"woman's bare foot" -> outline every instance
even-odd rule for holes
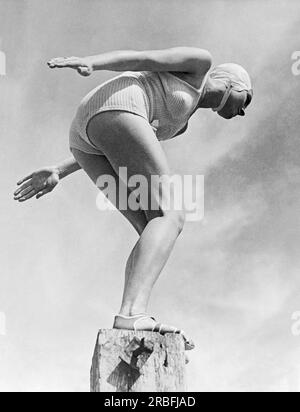
[[[157,332],[163,335],[167,333],[171,333],[180,334],[183,336],[185,343],[185,350],[194,350],[195,346],[192,340],[187,337],[184,331],[172,326],[160,323],[159,323],[152,317],[146,314],[137,314],[139,315],[132,316],[116,315],[113,328],[117,329],[121,329],[139,331],[144,331]]]

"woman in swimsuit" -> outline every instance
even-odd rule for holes
[[[169,184],[164,187],[151,183],[151,176],[171,177],[171,171],[160,141],[170,139],[184,132],[193,113],[199,108],[209,108],[225,119],[245,115],[245,110],[252,100],[252,88],[249,76],[241,66],[232,63],[221,65],[211,69],[212,57],[208,51],[191,47],[177,47],[164,50],[132,51],[117,51],[86,57],[54,58],[47,63],[50,68],[70,68],[87,77],[97,70],[119,71],[123,73],[94,89],[82,100],[71,125],[69,139],[72,158],[57,166],[38,170],[18,182],[18,187],[13,196],[22,203],[36,195],[37,199],[52,191],[61,179],[82,168],[96,185],[100,176],[109,175],[115,179],[118,194],[121,185],[128,197],[134,193],[120,174],[120,168],[126,167],[128,178],[137,175],[144,176],[149,184],[149,200],[139,199],[140,208],[119,208],[119,198],[110,199],[137,231],[139,238],[130,255],[126,267],[123,299],[119,313],[114,320],[114,328],[120,329],[152,331],[162,333],[181,333],[185,341],[186,349],[194,349],[194,344],[182,330],[158,322],[146,312],[153,287],[164,267],[185,224],[185,211],[164,207],[174,194]]]

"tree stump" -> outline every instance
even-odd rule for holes
[[[167,334],[164,336],[158,333],[139,331],[136,332],[132,331],[112,329],[113,330],[104,329],[99,331],[92,363],[91,374],[91,392],[186,392],[185,374],[186,364],[184,341],[181,335]]]

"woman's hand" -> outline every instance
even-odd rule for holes
[[[56,68],[71,68],[75,70],[81,75],[87,77],[85,76],[89,76],[92,74],[93,70],[92,64],[89,62],[87,58],[73,57],[56,57],[58,58],[54,58],[47,62],[48,65],[51,69]]]
[[[16,185],[21,185],[14,193],[14,199],[23,202],[31,198],[36,195],[36,200],[43,196],[47,193],[51,192],[56,186],[60,180],[59,171],[57,167],[49,167],[47,168],[43,168],[20,180]]]

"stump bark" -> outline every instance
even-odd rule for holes
[[[158,333],[138,331],[115,330],[104,329],[99,331],[92,363],[91,374],[91,392],[186,392],[186,378],[185,376],[186,364],[184,341],[181,335],[168,334],[163,336]]]

